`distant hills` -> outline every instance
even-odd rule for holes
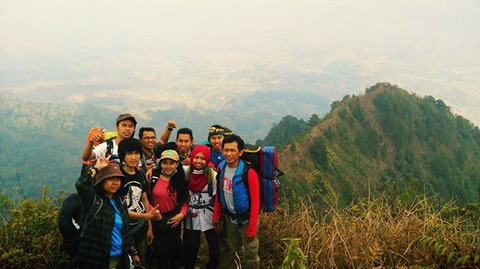
[[[100,126],[113,131],[116,116],[126,111],[116,106],[112,99],[109,106],[87,104],[30,102],[26,100],[0,95],[0,167],[0,193],[10,197],[29,196],[38,196],[40,187],[49,186],[54,193],[63,190],[73,190],[73,183],[77,178],[81,164],[80,155],[87,134],[90,128]],[[220,124],[229,127],[248,141],[252,142],[266,135],[274,122],[278,121],[286,114],[304,115],[308,111],[328,111],[328,101],[318,95],[307,93],[302,94],[286,91],[272,92],[264,91],[260,93],[250,93],[240,94],[233,100],[223,100],[224,107],[216,105],[217,101],[213,99],[201,106],[178,105],[173,109],[163,110],[147,108],[141,111],[129,111],[137,117],[138,124],[137,129],[143,126],[152,126],[160,133],[164,130],[167,117],[176,121],[180,127],[190,127],[194,132],[194,137],[197,143],[207,138],[207,128],[213,124]],[[174,140],[176,132],[169,140]]]
[[[389,83],[380,83],[365,90],[365,94],[360,96],[345,96],[343,100],[332,103],[330,113],[313,125],[317,119],[310,119],[310,123],[290,116],[275,125],[265,139],[257,141],[266,144],[275,144],[283,149],[279,165],[287,174],[284,178],[284,186],[297,192],[312,194],[317,200],[346,205],[357,198],[387,192],[392,192],[399,195],[407,191],[437,195],[445,199],[455,199],[461,203],[480,202],[480,130],[465,118],[453,114],[443,101],[430,96],[420,97]],[[289,137],[283,138],[283,142],[276,139],[284,133],[290,133]]]
[[[153,126],[161,133],[167,117],[176,120],[180,127],[187,126],[192,128],[197,142],[206,139],[206,128],[214,123],[218,123],[229,127],[249,141],[265,145],[276,145],[280,153],[280,167],[286,174],[281,181],[287,191],[292,190],[299,194],[310,194],[317,203],[325,201],[345,205],[358,198],[390,191],[400,193],[405,191],[422,192],[448,199],[453,198],[462,203],[479,201],[480,185],[480,130],[468,120],[451,112],[444,102],[431,96],[421,97],[388,83],[380,83],[365,90],[365,94],[358,96],[348,95],[330,105],[330,112],[322,117],[327,110],[327,103],[324,99],[307,94],[300,95],[287,92],[239,95],[237,99],[228,101],[232,105],[222,108],[211,105],[213,109],[201,110],[196,107],[181,106],[174,110],[146,110],[135,114],[140,126]],[[124,111],[117,108],[97,105],[83,105],[38,103],[0,96],[0,192],[10,197],[37,196],[41,187],[49,185],[53,193],[63,190],[71,191],[81,165],[79,156],[89,129],[93,126],[102,126],[109,130],[113,129],[115,116]],[[304,119],[288,111],[304,108],[314,109],[315,113]]]

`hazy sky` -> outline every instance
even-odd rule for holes
[[[443,99],[457,111],[468,118],[480,123],[480,76],[480,0],[392,1],[299,0],[255,1],[158,1],[98,1],[46,0],[42,1],[0,0],[0,92],[41,101],[61,101],[85,102],[92,97],[102,98],[115,94],[140,100],[151,98],[170,100],[179,96],[191,99],[213,98],[219,95],[231,96],[239,92],[273,89],[314,92],[333,101],[347,94],[356,94],[379,81],[387,81],[409,90]]]

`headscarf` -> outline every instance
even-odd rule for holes
[[[190,157],[191,162],[190,167],[190,172],[188,180],[189,191],[190,190],[193,192],[201,192],[208,182],[208,171],[210,163],[210,148],[205,145],[196,145],[192,150]],[[200,170],[196,169],[193,164],[193,160],[196,155],[201,152],[204,156],[206,161],[206,167]]]

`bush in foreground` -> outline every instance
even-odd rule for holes
[[[4,207],[1,217],[0,236],[0,268],[57,268],[66,266],[67,260],[62,251],[62,238],[57,227],[57,219],[59,208],[59,198],[47,197],[46,191],[42,191],[42,195],[37,202],[32,199],[26,199],[21,201],[15,205],[6,199],[2,199],[2,203],[0,206]]]
[[[318,213],[314,211],[313,206],[307,202],[301,203],[299,207],[281,209],[274,214],[261,216],[260,233],[264,260],[262,264],[266,268],[278,268],[284,258],[285,247],[279,238],[301,238],[300,246],[306,257],[305,262],[307,268],[397,268],[402,267],[457,268],[480,268],[480,206],[471,204],[461,208],[448,204],[436,210],[430,200],[424,197],[418,197],[405,204],[399,199],[390,202],[383,198],[362,201],[344,209],[329,208]]]
[[[401,199],[388,200],[384,197],[362,201],[343,209],[331,207],[325,210],[315,211],[310,202],[287,203],[275,212],[261,215],[259,228],[261,268],[399,268],[403,267],[456,268],[480,268],[480,207],[477,203],[458,208],[452,204],[447,204],[440,208],[433,206],[430,199],[420,196],[404,203]],[[0,197],[1,216],[0,231],[0,268],[64,268],[70,265],[61,248],[62,239],[57,226],[57,217],[62,197],[48,197],[44,191],[39,200],[26,199],[14,205],[4,197]]]

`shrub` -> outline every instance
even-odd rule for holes
[[[439,209],[435,208],[426,197],[418,196],[407,204],[398,199],[390,202],[383,198],[364,200],[343,209],[331,207],[316,213],[312,204],[305,199],[300,208],[283,208],[272,214],[261,215],[260,234],[261,249],[268,249],[269,256],[261,255],[262,259],[266,258],[270,264],[262,263],[263,268],[278,268],[289,250],[279,243],[279,239],[287,237],[302,239],[299,245],[305,256],[305,267],[310,268],[390,268],[423,266],[431,268],[452,268],[457,267],[480,268],[480,231],[478,206],[469,205],[468,210],[456,207],[450,203]]]
[[[26,199],[6,210],[2,212],[2,222],[0,228],[0,268],[53,268],[64,267],[68,262],[62,251],[62,239],[57,224],[57,219],[60,202],[60,197],[47,197],[47,190],[43,190],[41,196],[37,202],[32,199]]]

